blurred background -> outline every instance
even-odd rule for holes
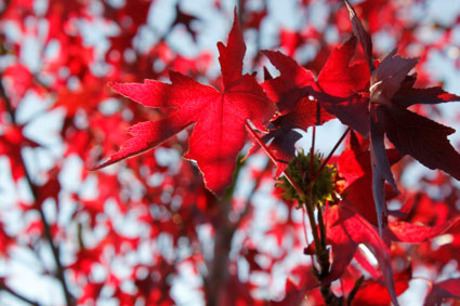
[[[311,241],[302,212],[279,199],[274,190],[273,167],[262,152],[252,155],[239,170],[233,196],[221,203],[203,187],[201,175],[194,164],[181,158],[186,149],[190,130],[185,130],[155,150],[95,172],[88,171],[112,153],[128,138],[127,128],[135,123],[158,118],[161,112],[143,107],[110,91],[107,82],[141,82],[145,79],[168,81],[168,70],[179,71],[202,83],[220,88],[220,71],[216,42],[227,40],[236,5],[247,45],[244,72],[255,73],[258,81],[263,81],[264,67],[275,77],[278,73],[261,54],[261,50],[280,50],[317,75],[333,48],[351,36],[351,25],[341,0],[242,0],[238,1],[200,0],[0,0],[0,305],[62,305],[76,303],[86,305],[201,305],[220,290],[226,292],[229,305],[245,305],[283,301],[289,305],[288,292],[306,292],[306,276],[312,270],[310,258],[302,253],[307,241]],[[375,58],[381,58],[396,47],[405,56],[422,58],[417,67],[418,86],[427,87],[442,84],[447,91],[460,95],[460,0],[368,0],[350,1],[372,35]],[[428,170],[410,159],[404,159],[398,169],[404,194],[391,203],[398,208],[410,199],[418,199],[420,222],[430,225],[441,224],[459,210],[458,183],[443,174]],[[401,245],[392,250],[397,262],[398,252],[412,255],[412,276],[404,282],[410,287],[399,297],[403,305],[420,305],[430,284],[427,280],[433,281],[458,275],[458,261],[453,258],[460,246],[459,237],[448,234],[419,246]],[[455,128],[460,127],[458,105],[452,103],[440,106],[423,105],[414,110]],[[345,129],[338,120],[333,120],[315,130],[319,151],[327,155]],[[306,150],[310,147],[311,131],[303,131],[297,146]],[[313,296],[305,302],[314,305],[319,301]],[[450,139],[458,144],[459,132]],[[372,257],[364,246],[362,252]]]

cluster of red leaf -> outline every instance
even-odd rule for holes
[[[272,1],[240,0],[226,44],[217,43],[220,76],[212,77],[212,54],[198,48],[206,20],[198,12],[188,11],[180,2],[170,5],[172,17],[165,32],[158,30],[148,14],[159,7],[155,0],[131,0],[124,3],[50,0],[45,7],[40,1],[9,1],[0,8],[0,75],[0,155],[5,169],[0,187],[8,202],[0,210],[0,255],[12,267],[26,254],[34,276],[53,279],[44,285],[63,295],[51,298],[17,286],[15,269],[7,272],[0,280],[0,299],[20,299],[25,303],[91,304],[114,299],[123,305],[167,305],[205,301],[209,305],[326,304],[386,305],[420,295],[413,283],[424,282],[427,288],[422,294],[425,305],[434,305],[460,297],[457,254],[460,247],[459,197],[460,155],[448,138],[455,130],[428,118],[438,111],[434,104],[459,101],[460,97],[435,86],[423,64],[429,59],[427,54],[454,44],[452,30],[459,22],[443,27],[433,25],[442,38],[428,46],[417,30],[427,26],[422,20],[404,18],[400,13],[427,4],[423,1],[363,1],[352,7],[348,1],[303,1],[294,5],[308,15],[329,13],[325,26],[306,19],[298,30],[278,26],[278,41],[262,52],[266,23],[273,22]],[[274,180],[285,174],[289,162],[296,159],[296,142],[303,137],[301,131],[312,130],[314,137],[328,137],[317,127],[337,118],[347,130],[342,138],[348,143],[342,152],[323,160],[336,170],[333,197],[316,209],[318,226],[307,226],[305,210],[282,197]],[[401,179],[413,166],[416,160],[428,168],[443,171],[416,181],[419,188],[406,188]],[[394,36],[398,48],[378,60],[373,55],[385,53],[372,43],[380,33]],[[186,56],[175,47],[176,38],[188,40],[200,52]],[[230,13],[219,0],[207,9],[217,16],[228,18]],[[246,37],[256,33],[256,52],[246,52]],[[307,46],[315,46],[314,56],[300,64]],[[264,71],[264,79],[249,71],[249,67]],[[311,241],[317,232],[324,246]],[[327,263],[321,260],[320,252],[327,252]],[[416,60],[411,50],[421,50]],[[338,36],[332,44],[330,32]],[[98,170],[126,159],[110,168]]]

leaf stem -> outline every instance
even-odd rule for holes
[[[347,305],[349,305],[351,306],[353,300],[357,292],[361,286],[364,279],[364,277],[362,276],[357,280],[356,279],[355,284],[353,288],[349,294],[347,298]]]
[[[317,172],[316,171],[315,175],[312,180],[313,182],[316,181],[319,176],[324,168],[327,164],[337,149],[343,141],[347,135],[351,130],[351,129],[352,128],[348,127],[337,142],[329,154],[323,162],[321,166]]]
[[[7,96],[5,89],[3,85],[3,76],[4,75],[0,74],[0,95],[3,99],[5,103],[6,108],[9,114],[11,120],[11,124],[16,125],[16,120],[15,111],[12,106],[11,102]]]

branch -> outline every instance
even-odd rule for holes
[[[50,246],[56,266],[56,275],[61,285],[64,292],[66,303],[68,305],[74,305],[74,299],[69,290],[65,279],[64,270],[63,266],[60,260],[59,252],[58,248],[54,243],[52,234],[50,226],[47,220],[41,205],[36,205],[42,222],[44,227],[44,234],[47,241]],[[39,193],[36,186],[33,182],[27,168],[24,159],[20,153],[19,160],[24,171],[24,175],[32,194],[35,201],[39,200]],[[15,114],[14,110],[4,88],[2,80],[2,76],[0,73],[0,94],[4,101],[8,112],[10,116],[12,124],[16,126]]]
[[[211,306],[215,306],[219,305],[223,302],[222,298],[225,291],[229,272],[228,267],[229,257],[232,239],[236,228],[229,226],[227,209],[221,205],[228,205],[228,203],[219,203],[219,222],[215,222],[214,247],[214,252],[212,260],[207,264],[208,274],[204,279],[204,284],[206,304]]]

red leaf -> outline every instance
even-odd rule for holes
[[[326,111],[335,116],[345,124],[349,125],[363,135],[368,135],[368,99],[357,92],[366,88],[369,73],[361,63],[357,62],[349,64],[355,45],[353,39],[332,52],[324,68],[320,73],[316,83],[313,73],[300,66],[291,58],[279,52],[263,51],[269,60],[280,72],[280,76],[263,84],[264,89],[268,92],[269,96],[276,101],[279,109],[282,113],[292,111],[302,98],[315,97]],[[359,73],[360,77],[355,77]]]
[[[277,177],[284,171],[288,163],[295,155],[295,143],[303,136],[293,129],[297,128],[304,130],[311,126],[322,124],[334,118],[333,116],[328,113],[315,102],[307,98],[302,98],[293,110],[284,115],[279,117],[271,123],[276,127],[272,129],[270,133],[264,137],[264,140],[271,141],[268,147],[273,153],[277,159],[277,169],[275,175]]]
[[[378,281],[364,281],[353,300],[352,305],[361,305],[359,306],[368,305],[380,305],[385,306],[391,304],[391,298],[385,285]],[[395,274],[395,291],[398,296],[408,289],[410,280],[412,276],[411,269],[410,267],[404,270],[399,273]]]
[[[404,58],[396,54],[397,49],[393,50],[380,64],[375,70],[372,61],[372,46],[370,37],[348,1],[344,0],[349,12],[354,31],[363,47],[369,66],[372,71],[370,80],[371,140],[371,153],[373,169],[373,195],[377,210],[380,232],[382,228],[382,220],[386,213],[384,189],[384,181],[388,182],[397,190],[396,184],[393,177],[385,150],[384,139],[385,134],[401,153],[411,155],[430,169],[439,169],[447,172],[456,178],[460,180],[460,156],[452,146],[447,138],[454,130],[436,123],[428,119],[410,112],[404,108],[416,103],[431,104],[460,100],[458,96],[450,94],[437,87],[425,90],[412,88],[416,78],[407,75],[417,65],[418,59],[412,59]]]
[[[308,98],[302,98],[297,104],[290,112],[283,116],[278,117],[273,123],[273,124],[286,130],[296,128],[300,129],[305,130],[309,127],[315,125],[321,125],[326,122],[334,118],[335,117],[331,115],[319,106],[317,102]]]
[[[430,169],[439,169],[444,171],[460,181],[460,155],[451,144],[447,136],[455,132],[455,130],[402,108],[394,105],[390,108],[383,107],[379,117],[385,128],[388,138],[402,154],[409,154]]]
[[[355,207],[359,213],[374,225],[378,224],[377,214],[372,191],[372,170],[369,146],[365,141],[362,145],[353,131],[350,135],[350,141],[349,148],[344,151],[340,156],[337,163],[340,175],[346,179],[347,186],[343,193],[343,197]],[[400,160],[401,156],[395,149],[390,149],[385,151],[389,158],[389,162],[391,166]],[[387,196],[394,196],[388,190],[384,190]],[[387,185],[387,189],[392,188]]]
[[[396,49],[390,53],[372,73],[371,78],[370,96],[371,110],[371,154],[373,169],[373,193],[377,211],[380,231],[382,231],[382,221],[386,215],[386,207],[384,197],[384,181],[388,181],[394,190],[398,190],[392,174],[385,150],[384,139],[384,134],[387,126],[382,121],[382,117],[386,107],[391,106],[391,101],[394,95],[399,89],[408,72],[416,65],[417,59],[406,59],[396,55]],[[401,153],[410,153],[400,150]],[[408,122],[402,122],[405,126]]]
[[[233,82],[240,80],[242,74],[243,64],[243,60],[246,50],[246,46],[244,41],[243,34],[239,26],[236,8],[235,7],[234,16],[234,21],[233,26],[229,34],[227,46],[225,46],[222,42],[216,43],[220,54],[219,59],[223,80],[224,86],[225,88],[230,87]]]
[[[397,92],[403,87],[403,93],[408,93],[407,86],[411,87],[413,83],[413,78],[406,76],[417,63],[418,59],[407,59],[395,54],[397,50],[393,50],[372,73],[371,78],[370,98],[371,106],[371,136],[373,163],[374,170],[373,175],[373,188],[374,198],[379,214],[379,223],[383,212],[385,215],[385,206],[383,184],[386,180],[397,190],[386,155],[383,139],[385,133],[400,153],[410,155],[430,169],[440,169],[460,180],[460,156],[451,145],[447,137],[455,131],[454,130],[411,112],[400,106],[394,99]],[[439,99],[432,90],[425,91],[429,96],[424,99],[413,100],[405,105],[418,101],[429,103],[428,98],[434,98],[432,103],[438,103]],[[453,94],[445,99],[454,99]]]
[[[295,143],[302,138],[302,135],[296,131],[291,129],[286,130],[282,127],[271,132],[262,139],[264,140],[271,141],[268,147],[273,154],[276,158],[276,168],[275,177],[279,177],[284,171],[288,165],[289,161],[294,157],[296,152]]]
[[[371,76],[370,99],[371,103],[389,106],[391,105],[391,101],[396,92],[400,89],[403,82],[406,78],[408,73],[416,66],[418,59],[414,59],[404,58],[396,54],[397,49],[395,49],[389,53],[372,73]]]
[[[353,8],[347,0],[343,0],[346,6],[349,13],[349,17],[352,23],[353,31],[358,38],[362,47],[363,47],[364,53],[370,70],[374,70],[374,64],[372,58],[372,41],[370,35],[364,27],[361,21],[357,16]]]
[[[349,143],[347,147],[341,154],[338,158],[337,162],[337,166],[340,173],[340,176],[344,177],[348,185],[352,184],[354,181],[368,172],[370,173],[370,168],[371,166],[370,161],[369,148],[368,143],[361,145],[359,140],[355,132],[351,131],[349,139]]]
[[[384,129],[382,123],[378,121],[379,111],[382,111],[383,107],[376,105],[371,105],[371,125],[370,123],[371,147],[372,183],[373,197],[377,214],[377,218],[379,226],[379,231],[382,235],[383,223],[387,214],[386,208],[384,186],[386,181],[392,186],[395,191],[399,192],[397,186],[390,168],[390,165],[386,153],[384,141]]]
[[[397,92],[393,98],[395,102],[401,106],[406,108],[416,104],[433,104],[449,102],[454,101],[460,101],[460,97],[456,95],[449,93],[445,91],[440,87],[422,88],[415,88],[404,86],[404,82],[401,89]]]
[[[308,297],[311,301],[312,297],[311,290],[320,286],[317,280],[314,276],[312,266],[299,265],[294,269],[291,272],[286,282],[285,291],[285,296],[282,301],[276,302],[271,302],[270,305],[300,305],[308,291]],[[317,300],[313,298],[313,300]]]
[[[249,265],[250,270],[253,271],[262,271],[264,270],[262,266],[257,262],[256,257],[256,256],[260,254],[259,250],[253,247],[248,247],[243,249],[242,248],[241,252],[243,256],[246,260]]]
[[[358,92],[367,91],[369,80],[369,70],[365,62],[359,61],[350,62],[355,53],[356,45],[356,39],[353,37],[342,45],[333,49],[325,65],[322,69],[318,76],[317,84],[323,92],[328,95],[320,94],[316,95],[320,101],[322,106],[329,112],[337,116],[343,123],[348,124],[364,136],[367,136],[369,127],[368,124],[368,100]],[[341,101],[334,97],[347,98]]]
[[[318,75],[317,82],[321,89],[331,95],[339,97],[348,97],[364,89],[366,89],[370,79],[369,69],[365,62],[359,61],[350,64],[350,62],[355,53],[356,43],[356,38],[352,37],[345,43],[332,51],[325,65]]]
[[[329,277],[324,281],[333,281],[341,276],[353,258],[357,250],[359,244],[363,244],[367,246],[377,259],[381,268],[385,283],[394,304],[397,304],[396,296],[392,272],[389,250],[380,238],[374,226],[369,223],[351,208],[344,205],[338,205],[330,207],[325,216],[327,224],[326,232],[328,244],[331,244],[331,251],[333,259]]]
[[[381,219],[385,214],[384,187],[384,181],[388,181],[396,191],[397,189],[385,152],[384,139],[385,133],[401,154],[409,154],[426,166],[431,169],[440,169],[460,180],[460,156],[451,145],[447,137],[454,132],[454,130],[411,112],[400,106],[407,107],[416,103],[430,104],[458,100],[460,97],[446,93],[440,88],[422,90],[412,88],[415,78],[406,76],[410,70],[414,68],[419,59],[409,59],[396,55],[396,49],[389,54],[371,74],[370,100],[371,104],[371,135],[373,166],[373,189],[374,199],[379,216],[379,226],[381,230]],[[409,96],[411,92],[417,93],[405,103],[403,99]],[[351,6],[346,2],[348,8],[352,10]]]
[[[442,234],[451,228],[451,227],[460,222],[460,216],[449,221],[444,224],[436,226],[431,227],[417,224],[413,224],[405,222],[389,222],[388,232],[387,232],[391,240],[395,241],[399,241],[409,243],[419,243],[427,241],[432,239]]]
[[[274,112],[275,106],[267,97],[260,86],[252,76],[247,75],[241,76],[245,45],[235,12],[235,19],[233,27],[229,35],[229,45],[218,44],[224,85],[224,92],[219,92],[211,87],[200,84],[185,76],[174,72],[170,72],[171,85],[153,80],[145,80],[143,84],[111,84],[112,89],[119,93],[130,98],[144,106],[163,109],[166,114],[163,119],[152,122],[143,122],[132,127],[129,132],[134,136],[124,144],[118,152],[111,156],[109,160],[96,168],[96,170],[121,160],[141,153],[157,146],[191,124],[196,123],[189,141],[189,149],[184,157],[197,161],[199,167],[203,174],[207,188],[221,196],[227,186],[231,183],[232,175],[235,168],[236,159],[246,140],[246,132],[245,128],[246,120],[250,120],[257,129],[264,130],[264,124],[270,119]]]
[[[290,129],[299,128],[304,130],[311,126],[321,124],[333,118],[332,114],[364,135],[368,135],[368,100],[358,92],[366,89],[369,79],[369,71],[365,63],[361,62],[350,63],[355,51],[356,39],[352,38],[341,46],[333,50],[324,67],[321,71],[316,82],[313,73],[300,66],[291,58],[279,52],[263,51],[269,60],[282,74],[278,77],[267,81],[262,85],[272,99],[276,101],[278,108],[283,115],[273,122],[276,127],[266,139],[274,139],[270,145],[280,162],[277,166],[277,177],[284,169],[286,164],[295,154],[294,144],[297,139],[298,134]]]
[[[438,283],[434,283],[431,288],[431,289],[425,299],[424,305],[428,306],[435,305],[441,305],[444,298],[449,298],[460,299],[460,277],[455,279],[449,279]]]
[[[305,88],[312,88],[315,84],[315,77],[311,71],[305,69],[297,64],[297,62],[290,57],[285,55],[280,52],[268,51],[263,51],[264,55],[266,55],[274,67],[275,66],[280,72],[280,76],[264,83],[262,85],[267,92],[270,98],[277,102],[278,109],[283,113],[292,110],[302,98],[308,95],[308,90],[306,93]]]

